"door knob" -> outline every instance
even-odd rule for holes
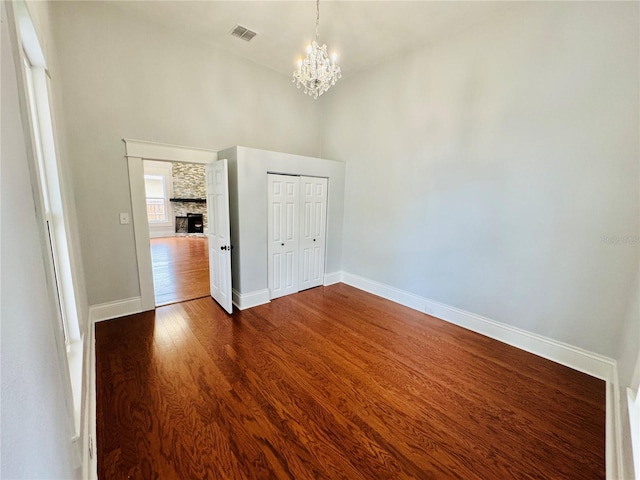
[[[282,243],[281,242],[281,246],[284,246],[286,244]]]
[[[314,237],[313,241],[315,242],[316,240]]]
[[[227,250],[227,247],[225,246],[221,246],[220,249],[223,250]]]

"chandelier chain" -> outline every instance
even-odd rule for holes
[[[321,0],[316,0],[316,25],[315,38],[317,43],[319,36],[319,21],[320,17],[319,10],[319,1]]]

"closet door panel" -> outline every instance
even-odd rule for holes
[[[324,178],[308,177],[300,177],[300,224],[302,225],[300,239],[299,290],[315,287],[323,284],[325,256],[325,241],[328,179]]]
[[[268,234],[269,242],[267,247],[268,253],[268,285],[271,299],[297,292],[299,268],[298,260],[299,244],[299,178],[291,176],[268,174]]]

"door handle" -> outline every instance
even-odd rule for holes
[[[316,242],[316,239],[314,237],[313,242]]]
[[[230,250],[230,247],[226,246],[221,246],[220,249],[223,250]]]
[[[282,243],[281,242],[281,246],[284,246],[286,244]]]

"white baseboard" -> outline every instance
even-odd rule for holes
[[[606,381],[613,381],[615,377],[615,371],[616,361],[608,357],[515,327],[508,325],[468,312],[435,302],[429,302],[424,306],[430,309],[430,314],[473,331],[492,338],[581,372]]]
[[[270,302],[270,297],[269,290],[267,289],[242,294],[234,289],[232,291],[232,301],[235,306],[240,310],[244,310],[250,308],[260,305],[265,304]]]
[[[330,273],[324,275],[324,281],[322,285],[327,286],[342,282],[342,273],[343,272],[339,271],[338,272],[334,272]]]
[[[438,302],[356,275],[343,272],[343,279],[344,283],[419,311],[433,316],[513,346],[606,381],[614,381],[616,361],[610,358],[512,326]]]
[[[89,315],[90,323],[93,323],[101,321],[138,313],[143,311],[140,297],[134,297],[126,299],[120,300],[89,306]]]
[[[149,237],[152,238],[157,238],[172,237],[176,236],[175,229],[173,228],[168,228],[170,229],[160,230],[150,230],[149,233]]]

